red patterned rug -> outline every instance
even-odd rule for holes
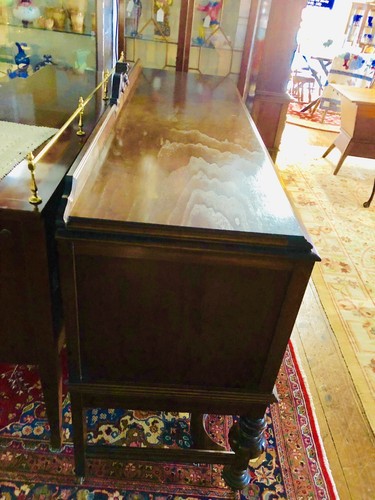
[[[341,121],[341,114],[327,111],[325,115],[322,110],[318,108],[314,111],[310,109],[303,112],[302,111],[306,105],[306,103],[291,102],[288,107],[287,116],[287,122],[290,123],[320,130],[339,132]]]
[[[251,482],[241,494],[233,492],[226,487],[221,478],[222,466],[197,464],[123,463],[101,459],[90,460],[88,473],[84,483],[79,485],[74,475],[70,405],[68,395],[64,400],[64,432],[66,444],[60,452],[51,451],[48,445],[49,433],[38,372],[30,366],[0,365],[0,499],[80,499],[177,500],[241,498],[246,499],[334,499],[338,497],[325,459],[309,398],[291,345],[286,352],[277,381],[278,404],[271,405],[267,412],[267,449],[261,457],[250,464]],[[132,446],[190,446],[189,414],[135,412],[97,409],[87,412],[88,440],[93,443],[107,443]],[[227,445],[225,437],[233,418],[209,415],[206,419],[206,430],[218,442]]]

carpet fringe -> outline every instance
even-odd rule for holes
[[[290,338],[289,345],[291,355],[294,360],[294,364],[300,381],[305,404],[309,417],[310,424],[316,446],[319,459],[325,465],[325,470],[321,469],[323,474],[332,500],[340,500],[325,450],[314,405],[313,400],[306,375],[302,367],[302,362],[297,348],[292,340]]]

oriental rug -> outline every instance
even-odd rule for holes
[[[362,404],[366,417],[375,432],[375,199],[369,208],[364,208],[363,203],[369,199],[375,176],[375,160],[351,157],[347,158],[337,175],[332,174],[339,157],[339,152],[336,148],[326,159],[321,157],[327,147],[301,144],[299,151],[290,134],[290,142],[285,142],[277,160],[280,175],[284,185],[317,249],[322,259],[321,263],[316,265],[313,272],[313,280]]]
[[[260,458],[250,463],[251,482],[244,491],[235,493],[226,487],[221,477],[222,465],[149,463],[145,462],[123,463],[101,459],[89,460],[89,473],[81,486],[74,475],[73,450],[71,442],[71,417],[69,397],[65,394],[63,407],[65,444],[60,452],[52,451],[48,445],[48,427],[38,374],[31,366],[0,365],[0,389],[1,401],[0,426],[0,496],[2,500],[17,499],[127,499],[131,500],[224,499],[229,498],[254,499],[335,499],[337,495],[326,461],[308,394],[291,344],[286,353],[277,381],[278,404],[271,405],[267,412],[267,448]],[[131,446],[173,446],[188,447],[192,444],[189,432],[189,414],[155,413],[97,409],[87,412],[88,440],[93,443],[107,443]],[[217,442],[227,447],[226,435],[234,417],[207,415],[205,423],[207,432]]]
[[[306,105],[306,103],[291,102],[288,107],[287,116],[287,122],[293,124],[310,128],[327,131],[339,132],[340,129],[341,119],[340,113],[334,113],[329,111],[325,113],[319,108],[312,112],[312,110],[301,111]]]

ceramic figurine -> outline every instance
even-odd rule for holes
[[[23,48],[23,47],[27,47],[27,43],[21,43],[15,42],[16,47],[17,45],[18,52],[15,56],[15,63],[16,63],[18,67],[28,66],[30,63],[30,59],[27,55]]]
[[[198,31],[198,37],[193,41],[199,45],[205,45],[206,41],[206,29],[210,28],[211,30],[216,28],[219,24],[219,15],[222,5],[222,1],[209,1],[204,4],[198,5],[197,9],[201,12],[205,12],[205,16],[203,19]]]
[[[209,21],[209,27],[215,26],[219,24],[218,16],[222,5],[222,1],[209,1],[204,5],[200,5],[196,8],[200,11],[206,13],[206,16],[209,16],[210,19],[206,21],[207,17],[203,20],[208,24]]]
[[[13,15],[22,22],[23,26],[27,27],[34,22],[33,21],[40,17],[40,11],[38,7],[34,6],[31,0],[24,0],[19,2],[17,6],[13,11]]]
[[[170,37],[170,28],[169,19],[170,7],[174,0],[154,0],[154,12],[157,25],[157,28],[155,28],[155,35],[163,37]]]
[[[50,55],[43,55],[43,60],[36,64],[34,70],[34,72],[38,71],[39,69],[48,65],[52,65],[56,64],[52,61],[52,56]]]
[[[14,42],[17,47],[18,51],[14,58],[17,66],[17,70],[13,71],[8,70],[8,76],[12,79],[17,77],[26,78],[28,77],[28,68],[30,64],[30,59],[27,55],[23,48],[23,47],[27,47],[27,43],[22,43]]]
[[[138,36],[138,32],[139,22],[141,16],[142,10],[142,4],[141,0],[130,0],[127,6],[126,15],[126,35],[134,37]]]

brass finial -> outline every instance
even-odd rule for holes
[[[104,77],[103,92],[104,93],[103,100],[107,100],[109,99],[108,94],[108,81],[110,74],[109,70],[107,68],[104,73]]]
[[[38,190],[37,185],[35,179],[35,168],[34,157],[32,152],[29,152],[26,157],[26,158],[28,162],[28,168],[31,174],[31,179],[30,188],[32,193],[33,193],[29,198],[29,202],[34,205],[39,205],[42,201],[42,200],[38,195]]]
[[[79,114],[78,129],[76,133],[78,136],[82,136],[85,135],[85,131],[83,129],[83,117],[84,107],[83,105],[84,101],[82,95],[79,99],[78,107],[80,108]]]
[[[124,51],[121,51],[120,58],[119,57],[119,62],[125,62],[125,55]]]

